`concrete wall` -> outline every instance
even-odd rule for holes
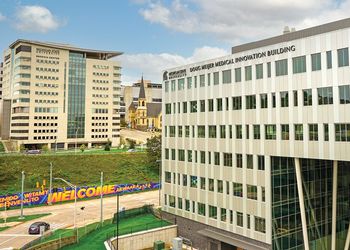
[[[172,242],[173,238],[177,237],[177,225],[173,225],[167,227],[159,228],[146,231],[140,232],[134,234],[130,234],[119,237],[119,249],[129,249],[138,250],[153,247],[154,242],[160,240],[168,243]],[[114,238],[110,240],[115,248],[118,240]]]

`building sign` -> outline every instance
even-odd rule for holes
[[[159,189],[159,183],[150,183],[140,184],[128,184],[106,185],[101,188],[101,186],[87,186],[77,187],[77,199],[82,199],[87,198],[98,197],[101,195],[101,191],[105,195],[119,194],[130,193],[138,191],[146,190]],[[24,206],[38,205],[43,204],[59,202],[70,201],[75,199],[75,190],[71,188],[58,188],[57,190],[53,189],[53,193],[49,194],[49,190],[25,192],[23,202]],[[15,207],[21,205],[21,193],[12,194],[0,196],[0,208],[9,207]]]
[[[186,69],[184,69],[180,70],[171,72],[168,73],[168,79],[172,79],[177,78],[185,77],[187,72]]]
[[[214,68],[241,62],[248,61],[261,58],[268,57],[281,54],[290,52],[295,51],[295,45],[284,47],[278,49],[274,49],[262,52],[255,53],[234,58],[222,60],[215,62],[193,67],[190,68],[190,72],[194,72],[204,70],[208,70]],[[172,78],[176,78],[178,77],[174,77]]]
[[[57,49],[52,49],[40,48],[36,48],[36,53],[38,54],[53,55],[59,56],[59,50]]]

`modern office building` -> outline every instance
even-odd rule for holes
[[[29,148],[37,148],[46,145],[50,148],[68,148],[83,144],[89,146],[105,144],[109,139],[113,146],[118,145],[120,138],[120,86],[121,68],[118,62],[109,60],[123,53],[118,52],[84,49],[64,44],[41,42],[25,40],[17,40],[4,52],[3,103],[2,117],[10,117],[10,119],[2,119],[2,128],[9,128],[1,131],[3,139],[13,140]]]
[[[139,96],[141,85],[141,79],[138,81],[130,85],[122,85],[122,91],[120,111],[121,119],[124,119],[127,124],[131,123],[130,122],[129,117],[129,112],[128,110],[132,102],[137,109]],[[162,85],[158,83],[153,83],[149,80],[144,79],[144,85],[146,100],[149,103],[161,103],[162,101]]]
[[[2,98],[2,88],[3,74],[3,64],[1,61],[0,66],[0,101]]]
[[[286,33],[282,35],[234,47],[231,55],[166,70],[163,74],[164,83],[163,98],[164,107],[162,157],[162,206],[168,215],[176,215],[179,228],[179,235],[190,239],[198,249],[268,249],[278,250],[291,249],[349,249],[350,235],[350,72],[349,64],[350,18],[307,29]]]

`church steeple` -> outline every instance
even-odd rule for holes
[[[144,99],[146,98],[145,94],[145,90],[143,76],[142,74],[141,82],[140,86],[139,99]]]

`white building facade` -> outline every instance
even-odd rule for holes
[[[2,139],[17,141],[19,145],[23,144],[26,148],[40,148],[44,145],[54,149],[74,147],[83,144],[89,147],[94,145],[105,144],[109,139],[114,147],[120,144],[120,86],[121,68],[118,62],[109,60],[114,57],[123,54],[119,52],[84,49],[64,44],[50,43],[26,40],[16,40],[4,53],[4,60],[2,120]]]
[[[162,201],[163,210],[178,217],[180,235],[190,239],[201,249],[348,249],[350,240],[349,222],[350,194],[350,70],[349,66],[350,18],[339,21],[239,46],[232,47],[232,55],[170,69],[164,72],[163,104]]]

